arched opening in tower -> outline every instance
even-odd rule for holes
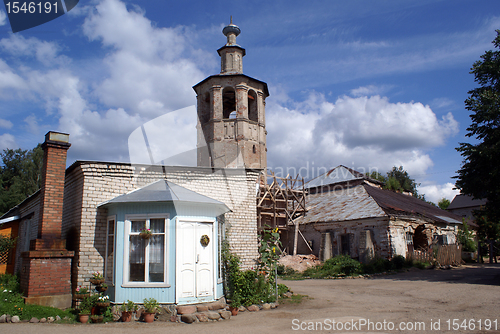
[[[256,91],[250,90],[248,92],[248,114],[249,120],[253,121],[258,122],[258,115],[257,100],[257,96],[255,92]]]
[[[234,89],[230,87],[226,87],[223,91],[223,118],[226,119],[235,118],[236,104],[235,94],[235,90]],[[231,115],[234,111],[234,117],[231,117]]]

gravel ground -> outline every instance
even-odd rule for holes
[[[0,324],[1,333],[73,334],[84,333],[268,333],[302,332],[307,329],[313,329],[325,333],[352,333],[351,326],[357,327],[358,332],[382,333],[403,332],[434,333],[438,332],[469,333],[500,333],[500,265],[469,265],[449,270],[419,270],[364,279],[322,280],[284,281],[295,293],[309,295],[308,299],[297,305],[291,304],[281,305],[278,309],[252,313],[244,312],[228,321],[209,323],[184,324],[156,322],[152,324],[138,323],[120,323],[93,325],[25,324]],[[497,330],[486,331],[484,325],[492,321],[493,330],[496,322]],[[457,330],[453,330],[454,325],[461,325]],[[480,319],[482,330],[478,330]],[[407,330],[399,330],[402,325]]]

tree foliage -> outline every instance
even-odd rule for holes
[[[41,180],[41,172],[43,156],[43,151],[40,144],[32,150],[12,149],[5,149],[0,155],[2,162],[0,166],[0,216],[8,210],[16,205],[35,192],[40,188]]]
[[[500,45],[500,30],[496,30],[497,35],[493,42],[496,50],[486,51],[473,65],[470,73],[474,75],[479,87],[468,91],[469,96],[465,101],[465,108],[471,112],[470,116],[472,123],[467,129],[466,137],[472,137],[476,139],[476,143],[460,143],[457,151],[463,156],[463,163],[456,177],[456,187],[460,189],[462,194],[469,195],[477,199],[486,199],[487,203],[482,212],[485,216],[484,221],[489,223],[484,225],[483,232],[480,225],[480,233],[487,233],[487,238],[495,240],[499,237],[498,227],[491,226],[487,228],[490,224],[498,225],[500,221],[500,102]]]
[[[446,210],[451,203],[449,200],[443,197],[438,203],[438,207],[444,210]]]
[[[414,196],[421,199],[425,200],[424,196],[418,194],[417,187],[419,184],[415,182],[415,180],[411,178],[407,171],[402,166],[396,167],[394,166],[391,170],[387,172],[385,176],[375,171],[366,175],[373,179],[380,181],[384,183],[384,189],[387,189],[399,192],[409,192]]]

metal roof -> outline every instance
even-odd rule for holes
[[[308,211],[305,217],[299,220],[300,223],[335,222],[359,219],[380,217],[384,216],[401,215],[423,217],[435,222],[461,224],[461,217],[441,209],[412,196],[394,192],[364,183],[354,187],[308,195],[307,200],[307,207]]]
[[[185,188],[166,180],[160,180],[146,186],[132,191],[126,194],[121,195],[98,205],[99,206],[103,206],[115,203],[132,203],[155,202],[181,202],[205,204],[218,206],[226,212],[231,211],[223,202],[218,201]]]
[[[455,209],[473,207],[479,207],[486,204],[487,201],[483,199],[474,199],[470,196],[462,194],[458,194],[460,195],[456,195],[446,210]]]
[[[311,180],[304,185],[306,189],[318,187],[351,181],[357,180],[368,179],[365,175],[350,168],[340,165],[335,168]]]
[[[313,194],[307,196],[307,214],[300,221],[300,223],[329,222],[333,222],[378,217],[387,215],[369,195],[362,184],[354,187],[340,190]]]

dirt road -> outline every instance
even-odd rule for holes
[[[212,323],[181,324],[156,322],[152,324],[136,323],[120,323],[95,325],[19,324],[1,324],[0,329],[2,333],[72,334],[85,333],[204,333],[280,333],[301,332],[310,328],[325,333],[347,333],[352,331],[377,333],[404,332],[432,333],[441,332],[466,333],[500,333],[500,265],[490,265],[486,264],[462,267],[450,270],[419,270],[367,279],[321,280],[288,281],[284,282],[296,293],[307,295],[311,298],[298,305],[282,305],[276,310],[252,313],[244,312],[228,321]],[[485,330],[490,323],[490,331]],[[483,330],[478,331],[480,324]]]

